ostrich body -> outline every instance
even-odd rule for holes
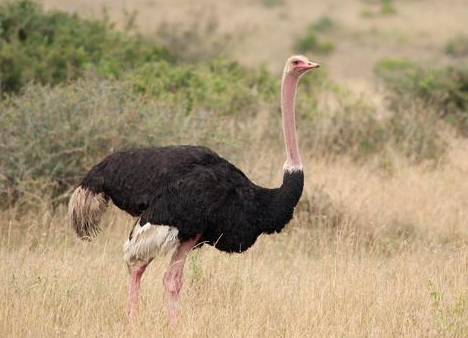
[[[299,77],[308,70],[319,67],[302,56],[293,56],[286,62],[281,90],[283,125],[287,157],[284,167],[283,183],[280,188],[271,189],[258,186],[249,180],[243,172],[208,148],[190,145],[127,149],[113,153],[91,169],[73,193],[68,207],[73,228],[81,239],[90,239],[99,231],[98,222],[110,199],[118,207],[138,219],[124,246],[124,256],[130,275],[130,285],[127,311],[131,320],[137,314],[140,280],[147,266],[157,255],[166,253],[175,248],[170,265],[163,278],[166,299],[171,318],[175,318],[177,311],[177,300],[182,284],[182,272],[186,256],[193,247],[207,243],[224,252],[243,252],[253,245],[260,234],[280,232],[291,219],[302,192],[304,180],[302,165],[296,138],[294,109],[295,91]]]

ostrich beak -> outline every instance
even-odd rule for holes
[[[304,69],[310,69],[319,68],[320,66],[320,64],[312,62],[308,62],[308,63],[305,67],[304,65]]]

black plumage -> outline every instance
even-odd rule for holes
[[[82,180],[81,185],[96,194],[104,194],[105,198],[110,198],[116,206],[136,217],[140,217],[140,224],[150,223],[174,226],[179,230],[178,236],[181,241],[187,240],[201,233],[199,241],[214,245],[217,249],[228,252],[242,252],[252,245],[260,234],[278,232],[290,221],[303,189],[304,177],[301,170],[291,172],[285,171],[282,186],[273,190],[258,186],[252,182],[236,167],[206,147],[185,145],[121,150],[110,155],[94,167]]]

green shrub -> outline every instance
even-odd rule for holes
[[[319,18],[316,22],[312,24],[313,29],[317,32],[327,32],[331,30],[336,27],[336,24],[334,20],[327,16],[322,16],[324,17]]]
[[[165,62],[147,64],[129,74],[128,79],[132,82],[134,90],[165,102],[178,103],[188,115],[195,107],[213,111],[220,115],[233,115],[252,116],[259,107],[260,103],[278,92],[279,82],[263,69],[259,71],[249,70],[234,62],[221,59],[217,59],[197,66],[186,64],[182,64],[178,66],[172,66]]]
[[[316,32],[329,29],[328,25],[331,24],[327,21],[318,21],[320,22],[310,24],[306,29],[303,35],[298,38],[295,44],[295,48],[298,52],[302,53],[313,52],[327,54],[332,52],[335,48],[333,42],[327,40],[323,41],[320,40]]]
[[[305,131],[309,143],[314,152],[326,157],[332,157],[338,155],[349,155],[356,159],[361,159],[380,151],[388,140],[388,136],[385,132],[383,123],[376,118],[373,108],[358,100],[351,100],[346,97],[342,97],[334,104],[338,105],[332,109],[320,109],[314,118],[312,127]]]
[[[74,15],[56,11],[44,12],[38,4],[28,0],[9,2],[0,5],[0,93],[17,92],[23,86],[31,81],[46,84],[55,85],[64,81],[75,79],[82,75],[84,70],[93,67],[101,74],[108,76],[120,76],[123,71],[143,62],[159,60],[168,57],[168,52],[147,41],[139,35],[129,36],[114,30],[109,22],[88,20],[81,19]]]
[[[272,8],[284,5],[284,0],[261,0],[261,3],[268,8]]]
[[[383,15],[391,15],[396,13],[396,10],[393,3],[395,2],[392,0],[380,0],[381,4],[380,13]]]
[[[378,78],[384,85],[387,91],[387,98],[393,110],[398,111],[415,105],[415,102],[419,106],[443,118],[454,126],[464,135],[468,135],[468,66],[464,65],[434,68],[424,67],[407,60],[384,60],[377,64],[375,71]]]
[[[388,167],[389,163],[396,153],[408,159],[411,164],[427,160],[438,161],[443,154],[445,147],[444,141],[439,134],[439,127],[435,115],[426,114],[424,110],[414,108],[403,111],[399,111],[384,117],[379,117],[374,107],[367,104],[360,99],[355,99],[349,95],[335,97],[334,109],[318,108],[312,120],[301,120],[301,138],[315,156],[333,158],[339,155],[344,155],[352,158],[357,161],[372,159],[377,159],[384,167]]]
[[[368,1],[369,5],[370,5],[375,8],[374,9],[368,8],[364,9],[361,13],[361,16],[365,18],[372,18],[384,16],[388,15],[392,15],[397,13],[397,11],[394,5],[394,0],[379,0],[377,1]],[[378,5],[378,9],[374,7]]]
[[[468,56],[468,36],[464,35],[459,35],[455,37],[448,41],[445,47],[445,52],[450,55],[456,57],[463,57]]]
[[[221,132],[223,117],[210,110],[206,110],[201,107],[193,107],[193,114],[187,114],[182,103],[136,94],[131,82],[105,80],[87,77],[70,85],[60,85],[53,88],[36,85],[26,85],[23,95],[9,98],[3,104],[0,116],[0,199],[3,203],[15,201],[20,198],[24,202],[40,202],[45,195],[59,202],[79,180],[83,174],[106,155],[113,151],[121,148],[171,144],[202,144],[226,151],[238,148],[239,140],[243,135],[240,127],[236,133],[236,139],[228,137],[225,129]]]
[[[0,114],[0,202],[17,201],[41,202],[43,194],[59,201],[89,168],[111,152],[119,148],[171,144],[201,144],[211,146],[219,151],[231,154],[230,159],[236,159],[236,150],[255,134],[249,126],[261,109],[265,109],[279,90],[279,82],[264,70],[251,71],[236,63],[222,60],[215,60],[202,65],[172,65],[164,61],[149,63],[129,73],[122,79],[104,79],[96,75],[87,77],[74,83],[52,87],[35,84],[26,85],[21,95],[9,97],[3,101]],[[270,116],[278,123],[278,115]]]

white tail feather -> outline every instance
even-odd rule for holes
[[[108,201],[103,192],[96,194],[89,190],[81,186],[75,189],[70,199],[68,210],[71,224],[78,237],[84,240],[89,240],[97,235],[100,230],[99,225],[101,214],[107,209]]]

